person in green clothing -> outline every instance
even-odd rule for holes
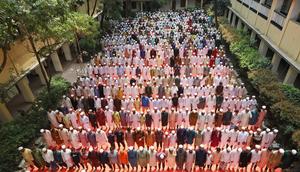
[[[42,151],[38,146],[37,144],[32,152],[33,157],[34,159],[34,163],[38,168],[43,170],[46,165],[46,163],[43,158],[42,155]]]
[[[280,168],[285,169],[290,168],[292,164],[295,160],[297,156],[297,151],[293,149],[294,150],[291,150],[285,151],[281,160],[281,162],[279,166]]]

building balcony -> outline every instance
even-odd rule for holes
[[[259,4],[258,10],[258,14],[263,18],[266,20],[267,20],[269,16],[270,8],[266,6],[263,4]]]
[[[273,14],[271,23],[277,27],[277,28],[281,30],[283,28],[286,17],[285,15],[280,12],[275,10]]]

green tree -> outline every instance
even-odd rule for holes
[[[216,27],[218,28],[219,25],[218,20],[218,16],[220,16],[224,15],[224,13],[229,5],[230,7],[231,5],[231,4],[230,0],[213,0],[213,4],[214,18]]]
[[[122,1],[120,0],[102,0],[101,2],[103,7],[102,12],[100,23],[100,26],[102,30],[104,27],[104,21],[107,19],[115,19],[117,20],[121,18],[122,16]]]
[[[47,78],[46,70],[42,66],[41,57],[45,57],[51,53],[56,47],[60,43],[67,40],[72,40],[68,31],[72,31],[72,33],[74,38],[74,33],[78,33],[89,32],[90,26],[92,22],[90,18],[86,15],[76,13],[71,10],[74,5],[74,0],[49,0],[45,1],[37,0],[2,0],[0,2],[1,10],[3,14],[2,16],[5,20],[7,27],[12,25],[19,29],[21,35],[25,38],[28,39],[32,50],[35,55],[40,66],[47,85],[48,90],[50,90],[50,79]],[[39,50],[36,44],[39,40],[45,43],[45,47]]]

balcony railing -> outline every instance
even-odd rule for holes
[[[266,19],[268,18],[270,10],[269,8],[262,4],[259,4],[259,8],[258,9],[259,15]]]
[[[250,9],[254,12],[256,13],[259,6],[258,7],[259,3],[253,0],[252,0],[250,5]]]
[[[279,12],[278,11],[274,11],[274,13],[272,17],[272,23],[280,29],[282,29],[283,26],[285,21],[285,16]]]

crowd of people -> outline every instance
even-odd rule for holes
[[[233,68],[229,64],[221,44],[221,36],[208,17],[202,10],[186,11],[146,13],[138,13],[136,18],[121,22],[114,26],[112,35],[108,35],[104,38],[103,47],[103,52],[94,56],[86,67],[86,76],[79,76],[67,95],[62,96],[61,107],[48,111],[48,117],[51,124],[51,129],[41,129],[41,135],[45,144],[42,148],[37,146],[32,150],[23,147],[19,148],[27,164],[32,168],[56,170],[60,168],[76,168],[88,170],[90,165],[93,170],[103,170],[107,168],[123,170],[184,170],[191,171],[195,169],[218,170],[251,170],[272,171],[279,167],[283,169],[289,168],[295,159],[297,151],[273,147],[272,145],[278,133],[278,129],[271,129],[264,127],[263,122],[267,112],[267,106],[259,107],[255,96],[248,96],[243,83],[238,83]]]

